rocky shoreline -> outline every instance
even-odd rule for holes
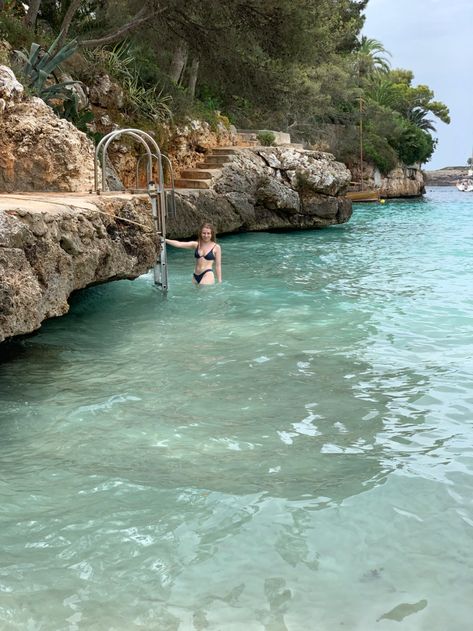
[[[133,279],[149,270],[159,256],[160,240],[154,229],[148,196],[119,193],[101,195],[89,194],[94,185],[94,149],[91,141],[71,124],[58,118],[44,102],[37,98],[24,98],[22,87],[8,68],[0,66],[2,79],[0,94],[0,279],[0,341],[37,330],[45,319],[67,313],[70,293],[88,286],[119,279]],[[233,148],[232,160],[213,172],[207,189],[180,189],[176,193],[176,214],[168,220],[168,237],[192,238],[203,220],[213,222],[218,233],[294,229],[317,229],[348,221],[352,212],[351,201],[344,196],[353,177],[350,171],[331,154],[288,146],[270,147]],[[126,172],[134,182],[136,157],[132,149],[119,145],[122,161],[112,162],[121,180],[127,182]],[[403,196],[402,183],[406,173],[399,171],[385,187],[389,196]],[[420,194],[422,184],[417,173],[409,173],[406,195]],[[196,129],[191,129],[192,145],[201,156],[209,150]],[[185,143],[185,154],[190,147]]]
[[[154,265],[159,245],[150,215],[148,199],[123,195],[112,198],[76,196],[43,196],[19,195],[0,197],[0,341],[34,331],[47,318],[63,315],[69,310],[68,299],[73,291],[95,284],[121,278],[135,278]]]
[[[467,177],[468,167],[456,167],[446,167],[438,170],[426,171],[424,173],[427,186],[454,186],[456,182],[466,177]]]
[[[38,193],[0,194],[0,341],[37,330],[45,319],[67,313],[69,296],[72,292],[95,284],[121,279],[132,279],[148,271],[154,264],[159,253],[160,243],[151,218],[151,206],[148,196],[116,193],[103,195]],[[233,163],[223,168],[210,190],[191,190],[176,192],[176,215],[168,220],[168,236],[184,238],[194,236],[202,220],[212,221],[219,233],[259,230],[320,228],[347,221],[351,215],[351,202],[342,196],[350,179],[349,171],[328,154],[275,148],[245,151]]]

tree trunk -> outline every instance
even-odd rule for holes
[[[71,23],[73,18],[80,6],[82,0],[72,0],[67,10],[62,22],[60,30],[61,35],[56,48],[60,50],[64,43],[67,37]]]
[[[195,90],[198,76],[199,64],[200,63],[198,58],[194,56],[191,66],[188,79],[188,83],[187,87],[188,89],[188,93],[193,101],[195,94]]]
[[[183,40],[179,40],[177,47],[175,48],[169,71],[169,75],[171,79],[175,84],[179,84],[180,79],[181,79],[187,62],[188,54],[188,48],[187,43]]]
[[[29,28],[34,28],[35,26],[37,17],[41,3],[41,0],[30,0],[29,7],[24,19],[25,25]]]

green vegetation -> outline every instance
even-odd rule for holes
[[[449,123],[448,107],[434,100],[434,93],[426,86],[414,85],[411,71],[390,69],[389,54],[378,40],[361,36],[367,0],[267,0],[236,0],[228,4],[211,0],[119,0],[32,0],[26,6],[18,0],[3,0],[0,4],[0,34],[16,48],[29,48],[32,42],[39,42],[45,51],[58,33],[58,49],[77,39],[78,52],[67,61],[71,75],[89,85],[97,75],[106,73],[124,89],[125,103],[119,114],[125,123],[142,122],[158,130],[164,124],[176,124],[191,117],[206,119],[216,129],[219,123],[232,123],[241,128],[274,129],[289,132],[292,138],[332,152],[349,164],[358,160],[362,126],[364,156],[385,172],[401,160],[407,163],[427,162],[435,147],[433,117]],[[77,117],[72,108],[65,107],[62,114]]]
[[[260,143],[261,145],[266,146],[272,146],[275,142],[276,138],[275,134],[271,131],[263,130],[257,134],[257,139]]]

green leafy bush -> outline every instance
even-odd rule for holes
[[[429,133],[421,129],[412,123],[404,120],[402,123],[402,130],[395,148],[398,154],[400,159],[404,164],[409,165],[419,162],[424,163],[428,161],[432,155],[435,148],[436,142]]]
[[[398,162],[398,157],[396,152],[387,141],[387,140],[373,133],[370,133],[365,137],[363,142],[364,156],[367,161],[371,162],[379,169],[382,174],[386,174],[390,171],[395,168]]]
[[[264,131],[260,131],[257,135],[257,139],[260,143],[261,145],[266,146],[273,146],[275,142],[276,138],[275,134],[271,131],[263,130]]]
[[[15,15],[10,8],[9,12],[6,10],[0,11],[0,39],[3,39],[7,41],[14,47],[27,47],[31,45],[34,37],[32,30],[25,26],[20,14]]]

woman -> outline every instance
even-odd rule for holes
[[[213,225],[209,223],[205,223],[200,226],[198,240],[186,242],[169,239],[165,240],[167,244],[177,248],[194,249],[195,267],[193,277],[193,283],[200,285],[209,285],[215,283],[215,275],[218,282],[222,283],[221,262],[221,247],[216,243],[215,232]],[[212,267],[215,260],[215,273]]]

